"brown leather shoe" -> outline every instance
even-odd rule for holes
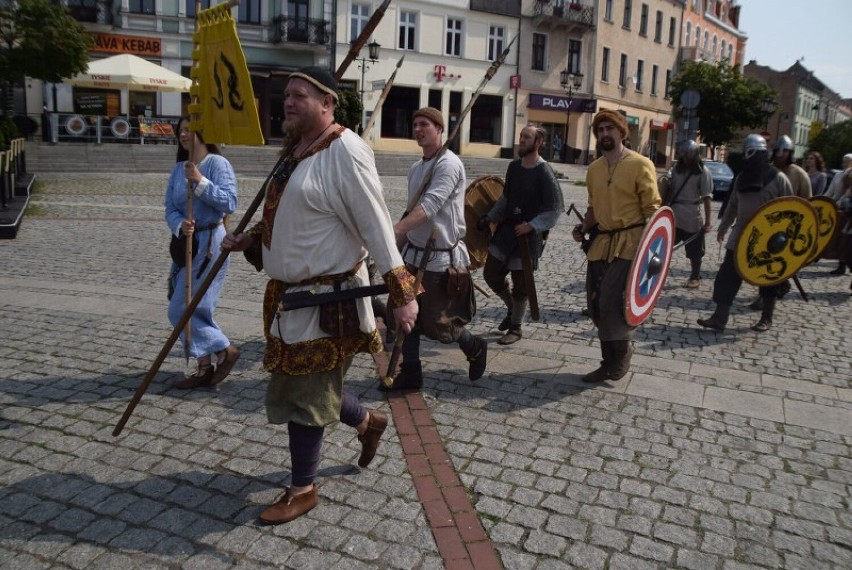
[[[223,361],[217,365],[211,380],[211,385],[215,385],[221,382],[228,376],[234,365],[240,356],[240,350],[236,347],[230,344],[224,351],[225,355]]]
[[[522,339],[522,332],[520,327],[516,328],[510,328],[501,338],[497,340],[497,344],[504,345],[511,345]]]
[[[609,367],[602,362],[600,367],[593,371],[583,376],[581,380],[585,383],[598,383],[603,382],[609,378]]]
[[[212,364],[208,364],[204,365],[200,365],[194,374],[185,378],[185,379],[174,384],[174,387],[181,389],[189,389],[201,387],[210,387],[214,372]]]
[[[389,420],[385,414],[377,411],[370,411],[366,430],[363,434],[358,436],[358,440],[362,445],[362,450],[358,462],[358,466],[365,469],[371,462],[375,456],[379,443],[380,439],[386,428]]]
[[[299,517],[313,509],[317,504],[316,486],[315,485],[307,492],[293,497],[290,493],[290,489],[288,486],[284,495],[276,502],[265,510],[259,515],[259,519],[263,522],[269,524],[279,524],[291,521]]]

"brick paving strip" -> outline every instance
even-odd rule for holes
[[[474,569],[479,570],[496,570],[502,568],[494,546],[486,534],[477,513],[456,473],[433,420],[428,406],[420,392],[406,391],[402,393],[392,393],[388,398],[399,439],[414,485],[427,517],[446,570]]]

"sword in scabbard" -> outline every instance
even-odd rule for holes
[[[373,296],[388,293],[388,287],[384,284],[379,284],[322,293],[317,293],[307,290],[288,293],[286,292],[280,296],[278,306],[279,311],[289,311],[304,308],[325,305],[333,303],[340,303],[359,298]]]
[[[525,287],[530,307],[530,315],[533,320],[538,321],[540,317],[539,307],[535,285],[529,234],[517,236],[520,253]],[[515,215],[520,215],[520,210],[516,209]]]
[[[673,251],[685,246],[694,241],[703,233],[703,230],[699,230],[699,231],[692,235],[687,239],[679,243],[673,247]]]
[[[406,335],[397,324],[397,332],[395,341],[392,349],[391,356],[386,373],[382,380],[384,387],[388,388],[392,387],[394,380],[393,375],[400,358],[403,344]],[[433,227],[428,240],[424,248],[417,271],[413,287],[415,295],[419,292],[429,259],[433,250],[437,234],[437,228]]]

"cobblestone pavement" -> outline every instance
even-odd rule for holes
[[[773,329],[759,335],[749,329],[758,316],[746,308],[756,290],[745,285],[724,335],[701,330],[694,321],[711,310],[712,277],[721,260],[717,244],[709,243],[700,289],[685,289],[688,261],[678,252],[661,304],[637,332],[634,365],[625,380],[590,389],[578,381],[600,358],[595,332],[582,313],[584,267],[581,252],[569,236],[574,220],[564,217],[553,231],[537,276],[542,320],[524,324],[524,339],[509,347],[490,345],[488,372],[477,384],[467,381],[466,362],[458,349],[425,342],[425,406],[453,468],[504,568],[515,570],[674,568],[736,570],[750,568],[852,569],[852,357],[849,352],[852,324],[849,277],[830,276],[833,262],[820,262],[800,272],[809,303],[792,293],[779,304]],[[442,522],[434,519],[415,481],[405,428],[397,414],[369,470],[354,467],[359,447],[353,431],[342,426],[327,430],[319,481],[320,506],[295,522],[275,527],[257,525],[257,515],[290,480],[285,431],[266,424],[263,403],[266,375],[260,368],[262,341],[259,326],[264,278],[240,259],[234,259],[217,316],[227,334],[244,350],[231,378],[216,389],[181,392],[168,389],[183,373],[182,351],[175,347],[119,438],[110,433],[169,333],[166,316],[167,233],[161,216],[165,174],[134,176],[39,175],[38,189],[16,240],[0,241],[0,357],[0,566],[4,568],[313,568],[320,569],[485,567],[473,553],[468,562],[448,556],[441,543]],[[377,389],[370,359],[357,357],[347,386],[369,406],[389,411],[392,406]],[[471,328],[494,342],[504,312],[498,299],[478,296],[479,310]],[[383,178],[392,217],[399,217],[405,202],[403,177]],[[248,205],[262,181],[240,178],[241,205]],[[566,203],[584,204],[585,190],[566,181],[562,183]],[[582,177],[580,168],[560,166],[572,181]]]

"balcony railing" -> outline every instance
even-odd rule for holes
[[[680,60],[683,61],[687,60],[690,61],[699,61],[703,60],[708,61],[713,61],[712,53],[697,46],[680,47]]]
[[[330,40],[329,27],[329,22],[324,20],[303,18],[289,18],[285,16],[280,16],[275,19],[276,29],[273,40],[275,43],[286,42],[292,42],[313,45],[327,45]]]
[[[111,7],[111,2],[98,2],[98,0],[68,0],[67,7],[69,12],[73,18],[80,22],[99,23],[111,23],[112,18],[110,13]]]
[[[572,2],[567,0],[563,1],[553,0],[536,0],[533,5],[533,18],[546,20],[553,24],[563,23],[568,25],[572,25],[594,26],[594,9],[591,0],[577,1]]]
[[[470,8],[471,10],[514,17],[520,17],[522,0],[470,0]]]

